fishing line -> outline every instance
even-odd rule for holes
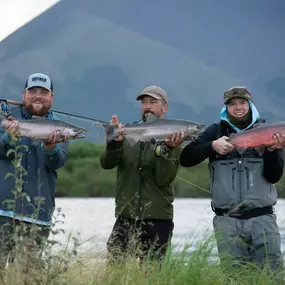
[[[211,193],[210,191],[193,183],[178,176],[175,177],[179,179],[182,181],[184,181],[184,182],[196,187],[197,188],[203,190],[204,192]]]
[[[100,135],[98,132],[97,135],[91,134],[92,133],[87,133],[86,136],[89,137],[87,136],[94,137],[92,138],[98,139],[98,138]]]

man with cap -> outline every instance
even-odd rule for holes
[[[227,140],[231,133],[237,133],[245,131],[265,122],[259,118],[259,114],[252,100],[252,96],[246,87],[235,86],[224,92],[224,103],[220,115],[220,122],[211,125],[192,142],[187,145],[181,153],[180,160],[181,165],[185,167],[192,167],[209,158],[210,187],[211,191],[211,204],[214,212],[213,225],[217,242],[219,256],[222,261],[231,259],[234,266],[240,266],[250,262],[263,268],[267,261],[273,271],[282,269],[282,257],[280,247],[280,236],[273,208],[277,201],[277,192],[274,184],[282,178],[284,164],[283,160],[285,140],[280,134],[274,134],[275,145],[266,149],[264,153],[252,148],[246,150],[244,154],[239,154]]]
[[[35,237],[35,242],[39,247],[41,244],[41,240],[48,237],[51,224],[54,205],[55,188],[57,176],[57,170],[65,165],[68,148],[68,142],[59,138],[56,132],[51,133],[50,138],[38,144],[34,144],[29,138],[17,136],[18,120],[31,120],[33,116],[42,117],[45,119],[52,119],[57,117],[50,111],[54,96],[53,85],[50,78],[46,75],[41,73],[36,73],[29,76],[26,82],[24,90],[22,94],[22,106],[10,111],[14,117],[9,117],[9,124],[0,130],[0,183],[1,187],[0,196],[0,271],[4,268],[9,254],[15,246],[12,236],[16,233],[15,226],[26,226],[26,231],[23,230],[18,233],[24,234],[28,237],[32,227],[37,227],[38,231]],[[13,162],[14,157],[13,153],[9,154],[9,150],[16,150],[16,146],[22,145],[27,146],[26,150],[21,149],[16,152],[22,153],[22,166],[27,173],[22,177],[23,183],[17,191],[21,190],[21,197],[15,197],[13,191],[15,188],[15,178],[5,176],[9,173],[15,173]],[[15,201],[12,207],[5,201],[11,201]],[[22,197],[24,193],[27,197]]]
[[[168,154],[167,158],[161,153],[160,148],[154,149],[150,142],[138,142],[132,148],[129,144],[124,135],[121,124],[119,124],[117,116],[113,116],[110,122],[113,125],[117,125],[121,131],[116,139],[108,143],[105,150],[102,154],[100,160],[101,166],[105,169],[111,169],[117,167],[116,197],[115,196],[116,205],[115,214],[116,220],[107,244],[109,261],[111,264],[115,262],[125,261],[128,256],[132,255],[144,260],[149,252],[151,258],[159,259],[164,256],[168,245],[171,240],[174,225],[173,222],[173,206],[174,194],[172,184],[178,171],[179,163],[180,145],[185,140],[182,133],[173,134],[166,144]],[[141,125],[150,119],[163,119],[168,109],[168,99],[165,91],[161,88],[157,86],[147,86],[137,98],[141,103]]]

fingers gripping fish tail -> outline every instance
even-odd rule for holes
[[[109,124],[102,124],[103,128],[104,127],[106,135],[106,141],[107,143],[115,139],[116,137],[116,131],[117,127]]]

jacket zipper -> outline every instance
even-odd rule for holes
[[[239,159],[238,162],[238,178],[239,184],[238,186],[240,197],[239,196],[240,200],[239,203],[241,203],[243,199],[242,190],[242,174],[241,176],[242,172],[242,160]]]
[[[143,181],[142,180],[141,172],[142,168],[142,162],[141,155],[144,148],[144,143],[142,142],[140,142],[140,146],[139,159],[138,158],[139,162],[138,169],[139,174],[139,178],[138,193],[138,201],[136,214],[139,219],[141,218],[141,185]]]

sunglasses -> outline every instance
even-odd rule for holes
[[[247,88],[243,87],[235,87],[237,88],[233,88],[229,90],[228,90],[223,94],[228,97],[228,96],[239,95],[244,95],[248,94],[251,95]]]

